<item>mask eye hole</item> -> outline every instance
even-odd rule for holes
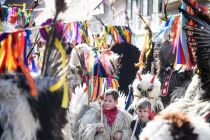
[[[142,89],[140,85],[138,85],[137,88],[140,92]]]
[[[152,85],[146,90],[150,92],[151,90],[152,92],[153,87],[155,86]]]
[[[149,88],[149,89],[146,90],[149,91],[149,92],[153,90]]]

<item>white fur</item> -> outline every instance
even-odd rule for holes
[[[70,108],[69,106],[70,113],[79,113],[76,111],[79,111],[83,105],[88,105],[88,93],[84,93],[84,86],[83,88],[80,84],[80,86],[76,87],[75,91],[75,95],[73,92],[72,97],[70,104]]]
[[[157,113],[165,108],[164,107],[159,97],[161,94],[161,84],[159,80],[155,77],[154,83],[152,85],[151,81],[154,76],[150,74],[145,74],[147,75],[141,75],[142,80],[136,79],[134,81],[132,86],[133,88],[133,92],[134,98],[133,102],[131,106],[135,106],[140,97],[141,99],[144,95],[143,96],[142,91],[146,91],[146,97],[149,99],[152,106],[152,110],[156,113]],[[152,86],[153,86],[153,89],[150,91],[147,90]],[[139,91],[138,86],[142,87],[141,88],[141,91]]]
[[[0,97],[0,122],[3,129],[4,130],[1,137],[1,140],[36,140],[36,134],[38,129],[40,128],[38,120],[35,120],[30,109],[30,107],[27,101],[24,91],[18,88],[16,84],[8,80],[0,80],[0,92],[1,90]]]
[[[209,140],[210,138],[210,132],[209,134],[210,130],[210,126],[209,123],[204,122],[204,121],[203,119],[199,117],[194,117],[196,118],[192,118],[192,121],[195,128],[194,131],[197,135],[198,133],[198,140]]]
[[[83,53],[89,53],[89,52],[91,49],[87,44],[83,43],[81,44],[79,44],[75,46],[72,50],[70,57],[70,63],[76,66],[79,65],[80,65],[80,63],[78,55],[82,54]]]
[[[148,123],[144,129],[143,130],[143,131],[140,136],[140,140],[173,140],[172,136],[170,134],[170,130],[169,132],[170,126],[166,121],[159,119],[155,119],[155,120],[148,122]]]
[[[144,127],[142,134],[141,132],[140,138],[141,140],[145,140],[147,138],[148,138],[147,140],[173,140],[173,136],[172,138],[170,131],[170,127],[171,127],[167,120],[157,119],[154,120],[149,122],[145,128]],[[210,139],[210,127],[208,123],[204,122],[204,120],[199,117],[191,117],[191,122],[194,128],[194,133],[198,134],[198,140],[206,140]]]
[[[185,92],[185,97],[184,98],[193,100],[194,98],[198,98],[198,96],[204,92],[201,88],[201,82],[198,75],[196,74],[195,74],[192,79],[191,83],[190,83],[188,88],[187,89],[186,94]]]
[[[69,81],[69,89],[70,93],[74,93],[75,87],[79,86],[80,85],[82,81],[81,76],[80,76],[77,68],[73,69],[70,68],[69,73],[68,71],[68,76],[67,77]]]
[[[79,124],[78,125],[78,120],[80,119],[82,115],[86,110],[85,106],[88,106],[88,93],[84,93],[84,88],[86,87],[82,87],[81,85],[75,88],[75,93],[72,93],[72,97],[70,102],[69,111],[68,117],[70,126],[68,127],[72,130],[68,131],[70,132],[74,135],[76,135],[78,130]]]
[[[201,116],[205,114],[205,113],[210,111],[210,101],[194,100],[194,101],[187,99],[182,99],[178,100],[178,101],[171,104],[165,109],[162,111],[166,112],[177,111],[186,112],[192,116],[196,117],[197,116]]]
[[[147,90],[152,84],[150,82],[153,77],[153,75],[149,74],[145,74],[147,75],[141,75],[142,80],[140,81],[139,79],[135,79],[133,83],[133,87],[132,85],[134,91],[134,95],[140,96],[141,98],[142,94],[138,89],[137,86],[140,85],[140,88],[141,86],[142,90],[146,90],[147,92]],[[152,97],[156,99],[160,96],[161,92],[161,84],[159,80],[157,80],[159,79],[155,77],[155,79],[153,85],[154,86],[152,92],[151,90],[148,94],[148,97]]]
[[[120,93],[120,95],[118,99],[118,102],[117,107],[124,109],[125,107],[125,103],[127,98],[125,94],[124,93]]]

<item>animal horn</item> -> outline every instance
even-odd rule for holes
[[[142,74],[138,73],[138,79],[141,81],[142,80],[141,75]]]
[[[155,79],[155,75],[154,75],[150,82],[152,84],[153,84]]]

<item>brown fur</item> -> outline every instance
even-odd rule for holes
[[[163,113],[156,117],[169,121],[167,122],[172,125],[170,130],[171,134],[172,135],[174,140],[187,140],[185,139],[196,140],[198,137],[198,135],[193,133],[194,127],[192,124],[190,117],[186,114],[188,113],[176,112],[173,113]]]

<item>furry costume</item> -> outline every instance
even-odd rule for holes
[[[96,130],[101,120],[100,121],[100,117],[101,113],[99,104],[93,104],[91,109],[87,111],[84,115],[79,121],[79,126],[78,139],[83,140],[113,140],[113,138],[112,137],[115,132],[120,131],[122,132],[122,139],[120,140],[126,140],[130,139],[131,135],[130,124],[132,120],[132,118],[127,112],[120,110],[119,111],[113,124],[111,128],[109,125],[110,124],[108,124],[105,116],[103,116],[104,123],[104,127],[103,132],[98,132],[97,134]]]
[[[186,30],[188,37],[188,44],[195,49],[196,55],[197,68],[199,69],[199,74],[198,78],[194,77],[198,80],[193,81],[191,86],[189,86],[189,88],[194,87],[194,88],[196,92],[192,91],[194,90],[189,89],[187,95],[190,99],[188,98],[182,99],[170,105],[165,111],[178,110],[186,112],[189,112],[190,115],[197,116],[202,116],[207,120],[205,121],[209,121],[210,115],[204,116],[203,115],[209,114],[210,110],[210,79],[209,81],[210,73],[210,51],[208,42],[209,40],[210,23],[210,19],[207,15],[207,11],[204,11],[197,6],[194,6],[190,1],[186,0],[183,1],[192,8],[194,12],[195,16],[193,16],[188,13],[184,10],[180,9],[186,18],[195,22],[196,26],[191,25],[187,25],[183,28]],[[193,98],[193,97],[195,93],[198,98]],[[207,36],[202,36],[205,35]]]
[[[139,80],[139,78],[134,80],[133,85],[132,84],[133,90],[134,100],[129,110],[131,111],[128,111],[132,114],[133,110],[135,109],[135,105],[138,101],[139,99],[143,97],[147,97],[149,99],[152,106],[152,112],[153,110],[156,114],[157,113],[164,109],[164,107],[159,97],[161,93],[160,85],[161,87],[161,85],[158,79],[153,76],[149,74],[144,75],[140,75],[139,72],[137,75],[141,77]]]
[[[0,103],[0,119],[1,125],[0,123],[1,132],[0,139],[3,140],[47,140],[45,139],[58,140],[56,139],[63,140],[63,135],[61,130],[67,122],[66,117],[66,109],[61,108],[61,104],[62,98],[63,93],[61,91],[57,91],[53,93],[48,90],[50,85],[55,82],[52,78],[37,78],[36,82],[39,94],[37,97],[33,97],[29,94],[30,92],[27,82],[24,76],[21,74],[16,73],[16,75],[7,74],[0,76],[0,92],[1,90],[0,98],[1,96]]]
[[[37,139],[36,134],[39,129],[40,131],[40,123],[38,119],[34,118],[31,109],[27,100],[28,95],[26,90],[23,90],[19,88],[17,83],[16,83],[11,79],[8,80],[2,79],[0,81],[0,92],[1,90],[0,99],[0,114],[1,132],[0,139],[3,140],[35,140]]]
[[[157,45],[154,52],[155,60],[155,66],[157,69],[157,71],[158,77],[161,83],[161,92],[162,92],[161,96],[161,100],[163,103],[165,107],[169,105],[171,101],[171,99],[173,103],[175,99],[181,97],[183,97],[185,92],[186,91],[188,86],[191,81],[192,73],[193,75],[192,71],[188,71],[186,70],[182,72],[179,71],[174,69],[173,66],[176,56],[175,58],[175,53],[173,53],[173,47],[171,43],[172,42],[167,41],[162,44]]]
[[[201,82],[199,76],[200,75],[195,74],[192,79],[192,81],[189,85],[189,86],[186,91],[184,98],[187,99],[194,100],[196,98],[198,99],[200,95],[197,93],[201,93],[201,95],[203,91],[204,92],[201,88]]]
[[[71,93],[74,93],[75,88],[84,82],[86,82],[86,78],[89,78],[90,74],[87,73],[91,73],[92,75],[92,69],[94,69],[94,76],[103,77],[107,78],[108,76],[112,75],[115,77],[117,77],[118,72],[119,74],[120,60],[120,56],[116,54],[111,53],[107,54],[108,53],[102,52],[102,53],[96,50],[95,50],[86,44],[85,43],[77,45],[72,49],[69,63],[68,65],[70,65],[70,70],[68,78],[70,83],[70,89]],[[94,63],[93,61],[94,59]]]
[[[79,86],[75,88],[75,93],[72,93],[72,96],[69,108],[69,116],[68,114],[69,118],[70,128],[72,133],[72,137],[73,136],[75,140],[78,139],[77,136],[78,131],[79,127],[79,123],[78,122],[79,120],[85,113],[87,111],[90,109],[90,105],[88,105],[88,94],[84,94],[84,90],[83,87]]]
[[[61,55],[54,45],[55,38],[59,38],[54,34],[59,32],[55,28],[56,24],[52,24],[52,28],[53,28],[50,32],[46,45],[46,53],[45,58],[43,64],[44,69],[41,70],[42,75],[34,78],[35,82],[33,88],[36,88],[38,95],[36,96],[31,96],[31,87],[29,87],[30,83],[33,83],[31,79],[27,80],[24,74],[17,69],[13,74],[8,74],[6,68],[2,68],[0,72],[5,72],[0,77],[0,117],[0,139],[3,140],[48,140],[46,139],[55,140],[63,140],[62,129],[67,122],[66,115],[67,109],[61,107],[62,102],[63,98],[63,88],[57,88],[57,90],[52,92],[49,88],[53,85],[63,76],[66,71],[67,67],[64,66],[61,70]],[[64,10],[65,4],[63,0],[56,0],[57,5],[56,12],[56,16],[62,10]],[[19,67],[21,58],[19,58],[16,62]],[[25,73],[29,74],[26,67]],[[55,23],[57,17],[55,17],[54,22]],[[24,70],[22,65],[21,70]],[[10,49],[13,50],[14,48]]]
[[[177,113],[163,113],[158,116],[156,116],[156,119],[149,122],[141,134],[140,137],[141,140],[205,140],[210,139],[210,128],[209,124],[205,123],[201,118],[193,118],[184,113],[179,113],[175,112]]]
[[[138,68],[133,64],[138,63],[140,52],[138,48],[137,47],[127,43],[121,43],[113,46],[111,50],[115,53],[116,53],[121,56],[122,56],[121,63],[120,62],[121,66],[119,72],[119,86],[120,84],[119,90],[120,90],[127,94],[129,92],[127,92],[129,88],[127,87],[134,81],[136,74],[136,73],[138,70]]]

